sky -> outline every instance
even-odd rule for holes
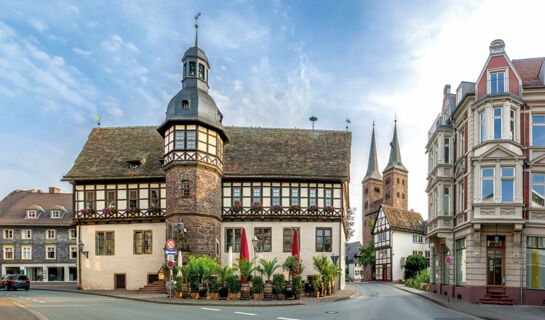
[[[488,56],[490,41],[499,38],[505,40],[507,53],[511,59],[545,56],[545,42],[539,38],[545,4],[541,1],[295,1],[21,1],[0,1],[0,198],[17,189],[45,189],[53,185],[71,193],[71,184],[59,180],[68,172],[96,122],[94,115],[100,115],[102,126],[158,125],[163,121],[168,102],[181,88],[181,58],[185,50],[194,44],[194,15],[200,11],[199,45],[210,59],[210,92],[224,116],[224,125],[295,128],[311,128],[310,116],[317,116],[316,129],[344,130],[348,118],[352,139],[350,206],[356,209],[356,232],[352,240],[361,240],[361,182],[367,167],[372,121],[376,123],[378,158],[382,170],[387,164],[394,122],[397,116],[402,159],[409,172],[409,206],[427,218],[426,176],[428,163],[425,148],[428,131],[441,108],[444,84],[450,84],[454,90],[461,81],[475,81]]]

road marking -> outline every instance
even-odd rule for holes
[[[33,315],[39,320],[50,320],[50,319],[38,311],[31,308],[23,304],[18,302],[11,299],[7,299],[7,300],[20,308],[21,308],[27,311]]]
[[[256,316],[256,314],[243,312],[235,312],[233,313],[237,314],[252,316]]]
[[[210,308],[204,307],[200,308],[203,310],[216,311],[220,311],[220,309]]]
[[[298,320],[300,319],[291,318],[281,317],[276,318],[279,320]]]

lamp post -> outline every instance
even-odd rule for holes
[[[256,258],[257,254],[257,248],[258,240],[259,240],[256,235],[254,235],[251,241],[252,241],[252,243],[254,250],[254,258]]]

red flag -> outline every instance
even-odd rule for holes
[[[296,228],[294,228],[294,231],[292,241],[292,245],[291,252],[292,256],[295,255],[297,256],[298,260],[298,266],[300,263],[300,257],[299,240],[298,233]],[[298,269],[297,271],[293,274],[298,274]]]
[[[239,264],[244,260],[249,261],[249,251],[245,228],[242,229],[241,242],[239,260]],[[245,284],[245,278],[241,274],[241,282]]]

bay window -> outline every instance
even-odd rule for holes
[[[494,168],[485,168],[481,169],[481,198],[483,202],[489,202],[493,201],[494,195]]]
[[[493,110],[493,114],[494,122],[493,120],[494,128],[494,139],[501,139],[502,137],[502,109],[500,108],[494,108]]]
[[[502,202],[513,202],[514,200],[514,168],[501,168],[501,188]]]
[[[534,115],[536,116],[532,116],[532,145],[535,146],[545,146],[545,116],[543,115]]]
[[[531,177],[531,205],[534,207],[545,207],[545,174],[539,173],[533,173]]]

